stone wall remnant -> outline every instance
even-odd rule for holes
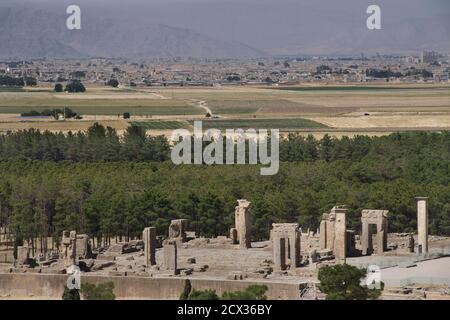
[[[163,247],[164,261],[163,265],[164,269],[171,272],[172,274],[176,275],[180,272],[179,271],[177,267],[177,241],[173,240],[168,240],[164,242]]]

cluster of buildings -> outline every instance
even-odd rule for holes
[[[156,59],[148,61],[129,61],[125,59],[115,59],[97,58],[82,60],[45,60],[23,61],[0,61],[0,75],[8,75],[14,77],[33,77],[39,82],[65,82],[75,78],[90,84],[103,84],[112,79],[116,79],[124,86],[197,86],[232,85],[283,85],[296,84],[302,82],[373,82],[386,80],[404,82],[449,82],[450,56],[431,51],[425,51],[419,56],[386,56],[378,55],[368,58],[363,55],[357,58],[310,57],[296,58],[290,57],[244,60],[177,59]],[[379,78],[368,75],[367,70],[388,70],[396,76]]]

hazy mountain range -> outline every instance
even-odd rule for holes
[[[142,58],[167,57],[191,57],[234,58],[257,57],[267,55],[263,51],[257,50],[235,41],[224,41],[215,39],[187,29],[172,27],[161,24],[103,18],[99,19],[83,19],[82,30],[67,30],[66,25],[66,16],[58,15],[42,10],[19,10],[12,8],[0,8],[0,58],[68,58],[91,57],[119,57]]]
[[[450,0],[377,0],[382,8],[382,30],[370,31],[365,27],[367,15],[365,11],[370,0],[275,0],[207,0],[129,0],[125,3],[113,0],[76,0],[82,9],[82,30],[72,31],[67,30],[65,8],[74,1],[62,0],[56,1],[40,0],[2,0],[0,7],[0,58],[71,58],[95,56],[141,58],[169,57],[234,58],[261,57],[272,55],[353,55],[381,53],[416,54],[425,49],[450,52]]]

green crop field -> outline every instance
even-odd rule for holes
[[[189,127],[188,123],[184,121],[144,121],[140,122],[132,122],[129,124],[136,126],[138,126],[144,128],[148,130],[171,130],[185,128]]]

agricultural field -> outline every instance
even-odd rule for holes
[[[187,128],[189,127],[189,123],[185,121],[135,121],[130,123],[132,125],[136,126],[141,127],[147,130],[171,130],[178,129]]]
[[[278,129],[282,130],[297,129],[320,129],[327,128],[327,126],[317,122],[306,119],[298,118],[296,119],[253,119],[215,120],[207,120],[202,122],[203,129],[209,129],[214,128],[222,130],[227,129],[250,129],[248,128],[257,129]]]
[[[333,84],[319,86],[310,84],[293,87],[175,87],[113,88],[98,86],[88,86],[85,93],[78,94],[54,93],[52,88],[43,86],[29,89],[0,88],[0,132],[34,127],[53,131],[65,128],[84,130],[87,123],[102,121],[122,132],[131,123],[146,128],[150,134],[166,133],[179,128],[190,128],[193,120],[204,120],[204,128],[277,128],[284,132],[299,131],[305,134],[311,133],[317,135],[328,133],[338,136],[345,134],[352,135],[359,133],[373,135],[387,134],[391,132],[411,130],[450,130],[450,84],[389,84],[372,85],[360,84],[349,85]],[[56,122],[51,119],[22,119],[19,113],[66,107],[82,115],[83,121]],[[132,117],[124,121],[122,114],[128,111]],[[206,119],[206,113],[211,113],[214,119]]]

